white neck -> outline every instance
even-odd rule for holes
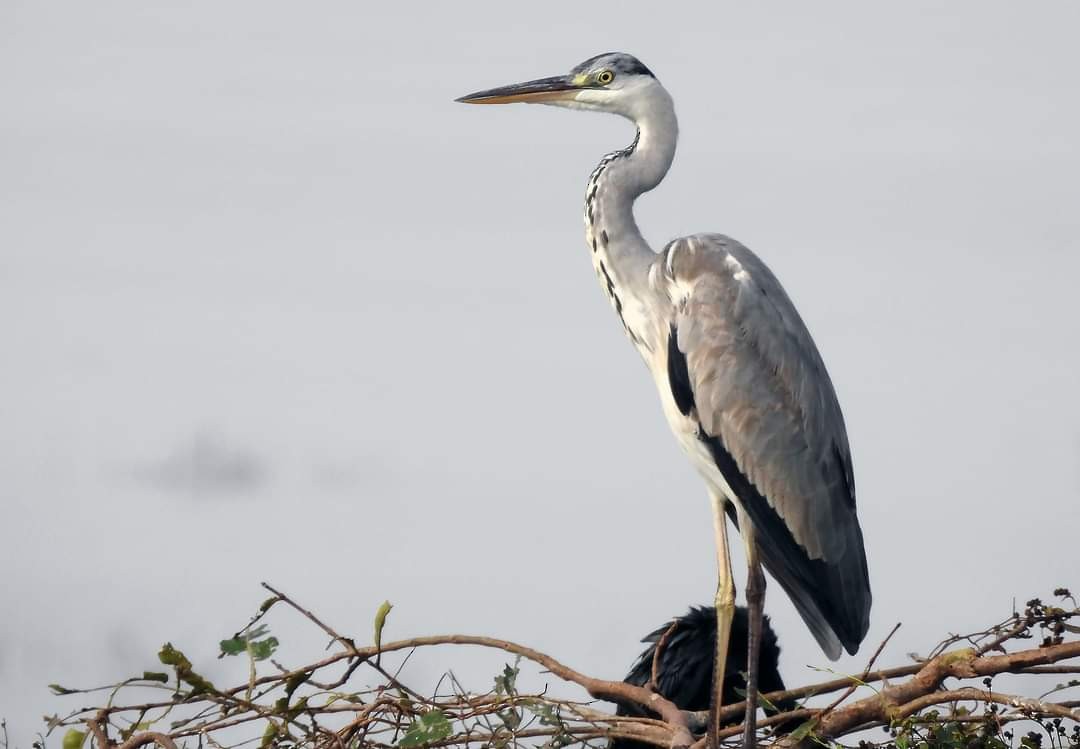
[[[638,196],[656,187],[667,173],[674,157],[678,128],[671,98],[657,82],[638,101],[636,107],[624,114],[637,125],[638,135],[631,147],[605,156],[590,177],[586,193],[585,210],[586,241],[591,249],[595,268],[602,287],[620,316],[631,338],[640,346],[653,349],[653,331],[646,314],[647,278],[649,264],[655,259],[655,255],[642,236],[633,216],[633,204]]]

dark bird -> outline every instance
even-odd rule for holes
[[[649,645],[641,654],[624,680],[628,683],[643,686],[650,680],[656,646],[673,623],[675,627],[662,652],[658,667],[657,691],[681,709],[692,711],[709,710],[713,681],[714,658],[716,647],[716,608],[708,605],[691,607],[687,613],[656,629],[641,640]],[[742,701],[746,686],[743,674],[747,657],[749,615],[746,607],[736,607],[732,623],[732,636],[727,657],[722,696],[724,705]],[[764,693],[786,689],[778,668],[780,648],[768,617],[764,615],[759,666],[759,688]],[[618,703],[616,714],[622,716],[659,717],[638,705]],[[630,739],[617,738],[611,741],[610,749],[656,749],[650,745]],[[776,706],[781,710],[791,709],[795,703],[782,703]]]

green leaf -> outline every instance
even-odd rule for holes
[[[513,668],[509,664],[505,664],[502,674],[495,676],[494,681],[494,686],[496,694],[501,695],[512,695],[516,694],[516,679],[519,673],[520,656],[516,659]]]
[[[384,600],[377,610],[374,622],[374,644],[377,651],[381,649],[381,638],[387,617],[393,606],[388,600]]]
[[[223,655],[233,656],[246,652],[246,641],[241,637],[235,637],[230,639],[219,641],[220,648]]]
[[[564,723],[556,707],[551,704],[538,700],[530,700],[521,701],[524,707],[538,717],[541,725],[548,726],[562,726]]]
[[[304,696],[299,700],[290,708],[286,712],[285,716],[287,721],[291,722],[295,721],[296,717],[308,709],[308,697]]]
[[[158,655],[160,661],[165,665],[170,665],[175,667],[179,670],[191,670],[191,663],[182,652],[174,648],[170,643],[166,642],[162,647]]]
[[[815,722],[814,719],[809,719],[797,727],[788,737],[793,744],[801,741],[807,737],[812,731],[815,726]]]
[[[144,671],[142,676],[143,680],[159,682],[168,684],[169,678],[167,674],[160,672],[156,672]]]
[[[435,709],[421,715],[410,724],[397,746],[405,748],[419,746],[448,738],[452,733],[452,725],[445,715],[440,710]]]
[[[141,722],[130,725],[120,730],[121,738],[125,741],[137,732],[150,729],[153,725],[152,722],[146,721],[148,722]]]
[[[252,657],[257,661],[266,659],[270,657],[279,645],[277,638],[272,636],[264,640],[250,643],[251,647]]]
[[[85,741],[87,734],[86,732],[71,728],[65,734],[62,740],[62,749],[81,749]]]
[[[216,691],[211,682],[194,672],[191,663],[182,652],[175,648],[169,643],[165,643],[159,652],[158,657],[163,664],[173,666],[176,670],[178,678],[193,688],[192,695],[207,692],[212,692]]]
[[[63,695],[74,694],[78,691],[76,690],[69,689],[57,684],[49,684],[48,687],[55,695]]]
[[[260,747],[264,748],[270,746],[273,742],[278,732],[278,727],[271,719],[268,724],[261,739]]]
[[[286,681],[285,688],[286,697],[290,698],[296,690],[298,688],[310,678],[312,672],[302,672],[293,675]]]
[[[260,625],[243,633],[219,642],[221,653],[219,657],[226,656],[234,656],[249,652],[255,660],[264,660],[270,657],[279,644],[277,638],[271,636],[261,640],[259,639],[267,635],[269,631],[267,625]]]
[[[512,731],[516,729],[520,726],[522,718],[521,714],[518,711],[511,709],[496,712],[497,716],[500,720],[508,729]]]

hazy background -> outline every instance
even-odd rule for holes
[[[681,120],[681,147],[667,182],[639,203],[639,223],[657,246],[678,233],[723,230],[757,250],[785,282],[825,355],[848,420],[875,598],[868,652],[902,619],[885,660],[928,649],[940,636],[1008,615],[1012,601],[1080,581],[1075,521],[1080,490],[1080,323],[1077,318],[1080,4],[910,3],[888,9],[857,2],[783,5],[638,3],[467,4],[56,2],[5,1],[0,7],[0,708],[23,749],[45,715],[87,701],[51,699],[44,685],[105,683],[154,666],[156,649],[169,638],[215,674],[216,641],[234,631],[263,598],[257,582],[267,578],[361,639],[384,597],[395,602],[387,637],[455,631],[495,634],[539,647],[592,674],[620,678],[639,649],[638,637],[692,603],[710,601],[716,580],[706,492],[667,431],[650,379],[593,279],[579,217],[586,178],[601,154],[629,143],[632,128],[617,119],[537,107],[465,108],[451,99],[479,88],[562,72],[589,55],[617,48],[639,55],[674,95]],[[805,684],[826,661],[775,584],[766,605],[780,633],[787,681]],[[418,657],[409,677],[426,687],[448,666],[480,690],[503,658],[461,650],[444,660]],[[291,624],[284,611],[272,622],[287,660],[317,655]],[[866,652],[835,667],[861,670]]]

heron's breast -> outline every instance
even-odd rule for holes
[[[730,500],[738,504],[738,499],[717,467],[714,457],[708,446],[700,437],[700,425],[695,409],[686,415],[681,411],[672,391],[668,374],[666,357],[662,352],[658,355],[650,352],[645,358],[654,378],[664,415],[676,440],[688,457],[692,465],[702,478],[712,487]]]

